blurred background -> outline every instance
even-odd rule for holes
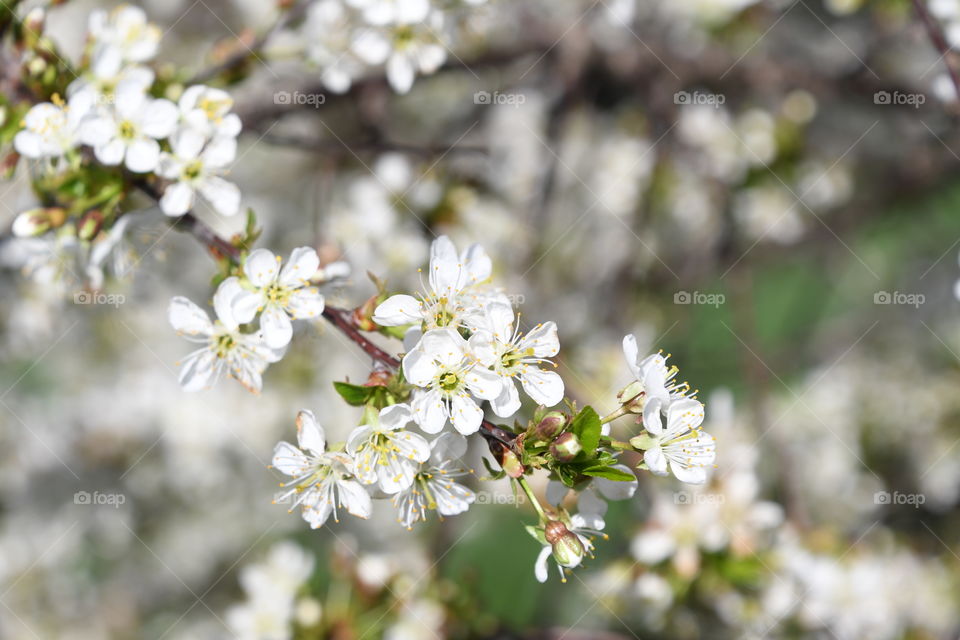
[[[628,332],[650,351],[665,350],[706,404],[707,430],[718,438],[718,467],[706,487],[693,488],[643,474],[634,500],[613,504],[597,554],[565,582],[536,583],[532,569],[538,548],[521,527],[535,518],[504,484],[474,481],[479,503],[463,516],[403,529],[388,503],[377,503],[372,523],[351,519],[316,531],[272,501],[281,477],[267,467],[276,440],[293,438],[297,410],[313,409],[329,432],[344,438],[358,418],[333,392],[333,380],[365,380],[370,363],[324,322],[299,326],[287,358],[267,371],[261,396],[225,382],[199,395],[179,391],[175,363],[191,349],[167,324],[166,306],[174,294],[209,301],[214,264],[192,237],[172,229],[156,206],[131,207],[125,235],[110,261],[101,305],[78,299],[69,256],[52,239],[0,240],[0,638],[211,638],[955,638],[960,637],[960,302],[960,199],[958,95],[948,73],[960,41],[960,1],[498,0],[443,3],[445,63],[398,96],[379,69],[368,69],[338,94],[324,85],[323,43],[346,32],[314,18],[277,27],[277,7],[258,0],[140,2],[164,33],[157,64],[208,70],[242,47],[257,46],[256,58],[227,78],[245,129],[232,175],[265,231],[259,244],[283,255],[304,244],[353,266],[352,279],[327,295],[338,306],[357,306],[376,291],[364,272],[386,278],[391,289],[416,288],[431,239],[445,232],[460,246],[481,242],[527,323],[557,320],[561,339],[560,368],[571,394],[607,414],[630,377],[619,346]],[[91,1],[70,1],[48,9],[47,32],[68,55],[79,57]],[[1,229],[36,202],[25,171],[2,188]],[[200,209],[197,214],[225,236],[240,230],[243,222]]]

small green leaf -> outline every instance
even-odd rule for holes
[[[587,468],[582,471],[583,474],[589,476],[603,478],[614,481],[632,481],[636,479],[633,474],[614,467],[599,465]]]
[[[588,457],[593,457],[599,444],[602,427],[600,417],[592,407],[586,405],[577,415],[573,420],[571,426],[571,430],[578,438],[584,450]]]
[[[367,403],[370,398],[377,388],[350,384],[345,382],[333,382],[334,386],[336,390],[346,402],[352,406],[361,406]]]
[[[485,467],[490,475],[490,480],[497,480],[506,477],[506,473],[501,469],[494,469],[491,463],[486,457],[481,459]]]

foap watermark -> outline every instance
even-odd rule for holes
[[[891,492],[883,491],[879,491],[874,494],[874,504],[879,505],[909,505],[918,508],[925,503],[926,499],[924,494],[920,493],[913,494],[896,491]]]
[[[918,108],[926,102],[926,96],[922,93],[910,93],[897,90],[891,92],[882,90],[874,93],[874,104],[881,105],[911,106],[914,108]]]
[[[523,493],[512,494],[488,491],[476,491],[475,505],[520,505],[526,503],[526,498]]]
[[[874,294],[874,304],[879,305],[905,305],[917,308],[925,303],[925,295],[920,293],[909,293],[897,291],[890,292],[888,291],[879,291]]]
[[[679,105],[704,105],[718,108],[725,103],[726,99],[724,94],[695,91],[691,92],[683,91],[678,91],[673,95],[674,104]]]
[[[484,91],[476,91],[473,98],[474,104],[481,105],[500,105],[519,106],[525,103],[526,99],[525,95],[521,93],[508,93],[496,91],[492,92]]]
[[[121,294],[108,294],[100,292],[79,291],[74,293],[74,303],[80,305],[108,305],[118,307],[125,303],[125,296]]]
[[[105,493],[98,491],[91,492],[85,491],[79,491],[74,494],[74,504],[78,505],[89,506],[104,505],[118,508],[126,502],[126,496],[121,493]]]
[[[721,293],[708,293],[696,291],[692,292],[684,291],[679,291],[674,294],[674,304],[683,305],[708,305],[717,308],[725,303],[725,295]]]
[[[274,93],[273,98],[274,104],[281,105],[293,105],[319,107],[325,103],[325,94],[316,92],[304,92],[297,90],[293,91],[278,91]]]
[[[675,504],[681,505],[704,504],[711,504],[718,505],[725,503],[725,496],[721,494],[711,493],[691,492],[686,490],[682,490],[674,493],[673,499]]]

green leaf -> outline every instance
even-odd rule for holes
[[[489,478],[492,480],[497,480],[506,477],[506,473],[501,469],[495,469],[490,461],[485,457],[481,458],[484,465],[491,477]]]
[[[571,430],[578,438],[584,450],[588,457],[594,457],[600,439],[602,427],[600,417],[592,407],[586,405],[577,415],[574,419],[571,425]]]
[[[601,465],[596,465],[583,470],[582,473],[588,476],[603,478],[614,481],[632,481],[637,478],[631,473],[613,467]]]
[[[345,382],[333,382],[334,386],[336,390],[346,402],[352,406],[361,406],[367,403],[377,388],[350,384]]]

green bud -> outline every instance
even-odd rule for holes
[[[536,426],[533,434],[535,440],[544,441],[549,441],[556,437],[563,429],[567,421],[567,416],[561,412],[557,411],[552,411],[545,414]]]
[[[578,566],[582,561],[585,551],[582,543],[577,535],[569,530],[563,522],[553,520],[545,526],[545,536],[552,549],[553,557],[560,566],[570,568]]]
[[[582,446],[576,435],[570,432],[566,432],[557,437],[550,445],[550,452],[556,460],[563,463],[570,462],[583,450]]]
[[[78,237],[84,240],[91,240],[98,234],[102,227],[103,223],[103,216],[101,212],[97,210],[91,210],[84,215],[79,222],[77,230]]]
[[[504,449],[502,455],[502,459],[498,460],[504,472],[511,478],[518,478],[524,475],[524,467],[514,452]]]

